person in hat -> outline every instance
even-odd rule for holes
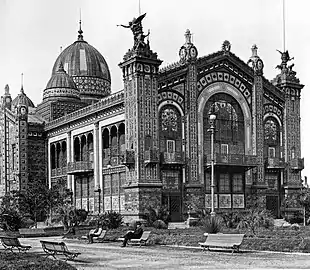
[[[122,243],[121,247],[126,247],[126,245],[128,241],[128,240],[133,239],[137,239],[141,238],[141,237],[143,233],[143,229],[141,225],[142,225],[140,221],[137,221],[136,224],[136,229],[133,231],[128,232],[124,237],[123,244]]]

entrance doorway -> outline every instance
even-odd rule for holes
[[[167,207],[170,214],[170,218],[171,222],[177,222],[182,220],[181,215],[181,196],[176,194],[164,194],[163,197],[163,205]]]
[[[279,197],[275,195],[267,195],[266,198],[266,209],[270,211],[274,217],[279,217]]]

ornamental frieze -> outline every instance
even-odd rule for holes
[[[233,75],[230,74],[226,72],[212,72],[202,77],[197,83],[197,90],[199,95],[203,89],[209,85],[216,82],[225,82],[229,83],[237,88],[242,94],[245,98],[247,100],[248,104],[251,104],[251,93],[249,89],[237,78]]]
[[[279,108],[272,104],[265,104],[264,107],[264,115],[276,115],[280,118],[281,122],[283,119],[283,115],[282,110],[279,109]]]
[[[167,92],[162,92],[158,94],[158,104],[160,104],[162,102],[167,101],[176,102],[180,107],[184,109],[184,99],[180,94],[170,91],[165,91]]]

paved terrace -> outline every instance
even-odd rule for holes
[[[41,237],[37,238],[20,238],[21,244],[30,244],[33,248],[28,252],[38,252],[44,254],[39,240],[60,241],[64,241],[70,250],[76,250],[82,253],[75,261],[67,261],[79,269],[176,269],[257,269],[310,269],[310,254],[267,252],[244,251],[240,253],[231,254],[231,251],[203,251],[197,248],[172,247],[152,245],[144,247],[128,246],[124,248],[120,248],[120,243],[114,242],[87,244],[85,240],[67,239],[63,239],[60,237]]]

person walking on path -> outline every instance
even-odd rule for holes
[[[137,239],[141,238],[141,237],[143,233],[143,228],[140,226],[142,225],[140,221],[137,221],[136,224],[136,229],[133,231],[128,232],[124,237],[123,244],[122,243],[121,247],[126,247],[126,245],[128,241],[129,240],[133,239]]]

